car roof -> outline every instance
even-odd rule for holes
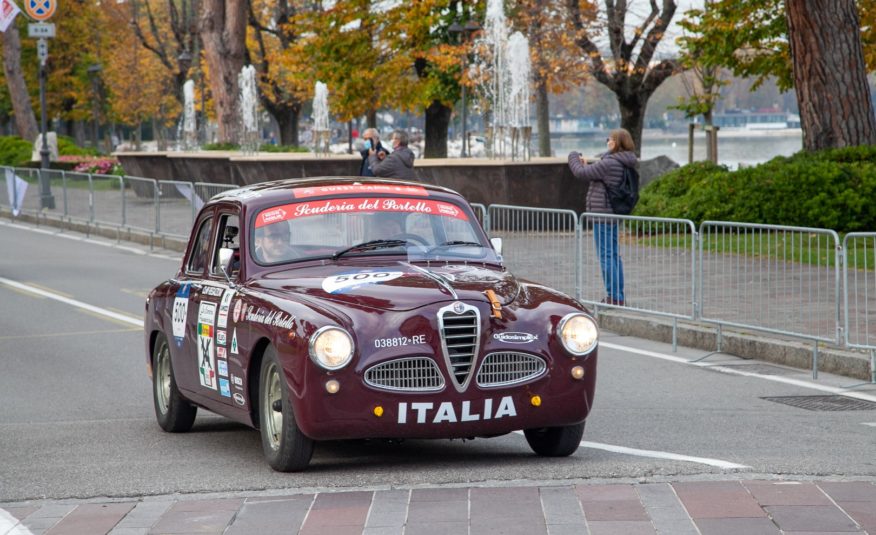
[[[350,185],[379,185],[413,187],[426,189],[430,197],[447,199],[451,197],[458,198],[462,197],[456,191],[440,186],[420,182],[368,177],[317,177],[304,179],[289,179],[257,183],[239,188],[222,192],[212,197],[208,205],[220,202],[234,202],[256,210],[281,203],[297,202],[292,193],[292,189],[303,188],[316,188],[329,186]],[[351,196],[376,195],[380,196],[393,195],[391,191],[379,192],[327,192],[323,195],[312,195],[309,200],[328,197],[329,198]],[[399,192],[398,195],[405,196],[405,192]]]

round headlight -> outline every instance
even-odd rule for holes
[[[598,328],[594,320],[586,315],[578,313],[574,313],[568,315],[561,320],[558,327],[558,331],[560,339],[564,347],[572,354],[577,356],[584,355],[592,351],[596,347],[598,340]]]
[[[337,370],[347,365],[352,358],[354,347],[352,338],[346,331],[338,327],[327,326],[316,331],[311,337],[309,347],[310,358],[318,365],[327,370]]]

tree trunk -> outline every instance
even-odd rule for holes
[[[377,110],[372,109],[367,111],[366,115],[367,117],[367,124],[368,128],[377,128],[377,120],[376,116]]]
[[[434,99],[428,108],[425,111],[425,139],[424,158],[447,158],[447,147],[448,131],[452,110],[438,101]]]
[[[5,33],[0,33],[0,41],[3,45],[4,65],[4,70],[13,108],[15,123],[19,135],[24,139],[32,143],[36,140],[39,130],[21,67],[21,44],[18,30],[13,22]]]
[[[199,28],[210,75],[210,83],[217,117],[219,142],[234,143],[238,141],[239,105],[238,75],[244,65],[247,18],[247,0],[203,0]]]
[[[785,0],[785,6],[796,93],[800,112],[804,149],[810,151],[822,149],[870,144],[876,143],[876,123],[868,85],[859,29],[860,25],[855,0]]]
[[[550,129],[549,116],[549,103],[547,86],[544,80],[538,80],[536,88],[536,102],[537,124],[539,135],[539,154],[543,157],[551,157]]]
[[[629,131],[635,145],[635,151],[637,156],[641,156],[641,145],[643,125],[648,97],[641,97],[637,95],[629,96],[616,95],[621,113],[621,127]]]
[[[300,111],[300,106],[287,108],[285,112],[275,116],[279,126],[280,132],[280,145],[299,146],[299,141],[298,134]]]

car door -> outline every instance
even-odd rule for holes
[[[209,265],[198,299],[198,320],[199,324],[198,343],[198,371],[200,394],[207,395],[223,403],[241,405],[241,396],[233,396],[234,387],[242,388],[242,370],[237,343],[238,336],[231,306],[240,298],[238,285],[240,272],[239,249],[240,230],[238,213],[235,208],[221,207],[216,216],[216,238],[213,243]],[[224,247],[236,251],[229,271],[224,273],[219,261],[219,250]]]
[[[200,344],[200,334],[202,314],[199,309],[200,293],[207,276],[214,233],[214,218],[211,211],[202,214],[196,224],[198,229],[190,248],[189,254],[177,286],[171,318],[173,342],[171,344],[175,379],[180,390],[199,392],[199,364],[202,351]]]

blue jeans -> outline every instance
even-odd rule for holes
[[[608,297],[615,301],[624,301],[624,287],[623,268],[618,248],[618,226],[616,222],[600,223],[594,221],[593,226],[595,243],[605,289]]]

